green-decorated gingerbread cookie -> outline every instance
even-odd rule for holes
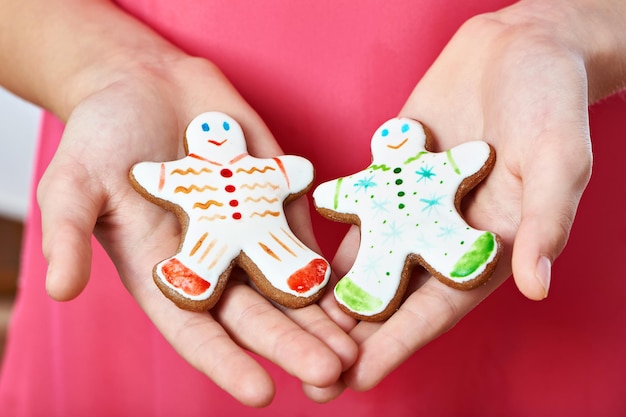
[[[490,277],[500,255],[501,245],[499,237],[491,232],[474,229],[465,222],[459,211],[460,199],[487,175],[495,161],[495,152],[487,143],[480,141],[467,142],[444,152],[437,153],[428,151],[429,136],[420,122],[405,118],[394,118],[384,123],[375,133],[371,142],[372,164],[360,172],[321,184],[313,193],[316,208],[324,216],[332,220],[360,225],[361,239],[359,250],[353,266],[335,287],[335,297],[342,308],[356,318],[373,321],[386,319],[397,310],[405,292],[412,267],[419,263],[442,282],[458,289],[471,289],[485,283]]]

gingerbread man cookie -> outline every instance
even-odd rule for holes
[[[465,222],[459,213],[460,199],[489,173],[495,161],[495,153],[488,143],[478,141],[465,143],[444,152],[436,153],[427,151],[429,136],[420,122],[404,118],[394,118],[383,124],[375,133],[371,142],[372,164],[358,173],[321,184],[313,193],[315,206],[322,215],[335,221],[360,225],[361,239],[359,250],[353,266],[334,288],[335,296],[342,309],[357,318],[371,321],[387,319],[398,308],[406,289],[412,267],[419,263],[441,281],[455,288],[470,289],[482,284],[490,277],[501,252],[500,238],[493,233],[474,229]]]
[[[314,171],[310,162],[298,156],[283,156],[267,159],[253,157],[248,154],[242,129],[236,121],[222,113],[212,112],[199,115],[188,126],[185,137],[186,158],[168,162],[144,162],[136,164],[130,172],[131,184],[147,199],[177,214],[182,224],[182,239],[177,254],[154,265],[153,278],[164,294],[182,308],[195,311],[205,311],[213,307],[221,295],[233,266],[237,264],[246,271],[257,288],[269,298],[285,306],[294,308],[310,304],[321,295],[330,275],[328,262],[311,250],[294,235],[287,222],[284,212],[284,204],[306,192],[313,180]]]

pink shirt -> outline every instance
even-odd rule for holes
[[[625,102],[617,96],[591,108],[591,119],[596,163],[594,177],[583,200],[568,248],[555,265],[552,292],[547,301],[535,303],[524,300],[511,280],[444,336],[422,349],[378,386],[365,394],[348,391],[326,406],[312,403],[302,394],[299,382],[271,364],[267,364],[278,385],[273,405],[258,411],[243,407],[183,361],[163,339],[116,278],[115,270],[99,246],[93,260],[93,276],[83,295],[69,303],[55,303],[46,296],[44,283],[46,265],[40,250],[41,234],[38,209],[33,201],[25,237],[20,289],[0,381],[0,416],[145,416],[338,415],[363,416],[616,415],[626,410],[623,394],[626,386],[626,307],[626,282],[621,265],[625,247],[626,218],[623,214],[623,185],[610,189],[626,148]],[[353,3],[328,0],[305,2],[278,0],[259,2],[214,1],[125,0],[118,3],[189,53],[213,59],[266,122],[287,153],[303,155],[315,163],[318,183],[359,170],[369,163],[369,136],[381,122],[396,115],[409,93],[461,23],[475,14],[504,7],[510,0],[452,2],[420,0],[387,2],[368,0]],[[44,117],[36,178],[40,177],[55,151],[63,126],[48,114]],[[314,226],[324,252],[331,257],[346,227],[313,215]]]

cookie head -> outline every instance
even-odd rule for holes
[[[405,118],[394,118],[386,122],[377,129],[372,138],[371,143],[371,150],[374,161],[387,160],[406,159],[406,155],[413,155],[425,151],[426,139],[426,134],[422,125],[418,122],[414,120]]]
[[[188,154],[203,155],[210,155],[214,158],[218,158],[231,159],[241,154],[246,152],[246,145],[242,129],[238,123],[230,117],[222,113],[214,112],[208,112],[200,115],[193,119],[187,128],[185,135],[185,143]]]

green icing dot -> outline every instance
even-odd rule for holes
[[[402,170],[402,169],[398,167],[399,168],[396,168],[392,171],[397,174],[401,172]]]
[[[487,261],[495,248],[495,240],[493,235],[488,232],[484,232],[473,244],[469,251],[464,254],[456,263],[453,268],[450,275],[454,278],[462,278],[471,274]]]
[[[398,192],[397,194],[399,197],[403,197],[405,194],[405,192],[403,191]]]
[[[337,298],[352,310],[358,312],[370,312],[378,310],[383,304],[382,300],[368,293],[347,277],[345,277],[339,281],[334,290]]]
[[[395,182],[396,185],[401,185],[403,182],[403,180],[401,179],[397,179]]]
[[[404,209],[405,208],[405,204],[402,204],[402,203],[398,205],[399,210],[400,209]]]

